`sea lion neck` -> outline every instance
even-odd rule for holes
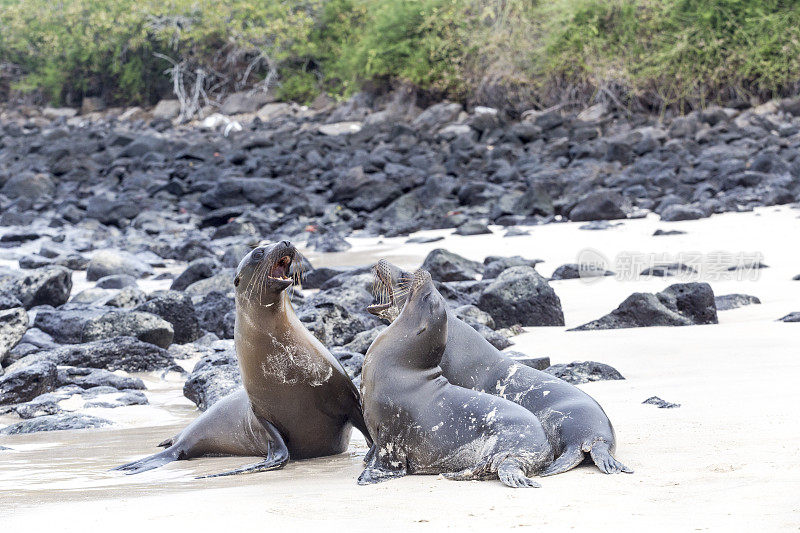
[[[236,305],[236,309],[237,315],[245,315],[248,319],[242,321],[242,326],[259,331],[270,331],[288,326],[292,319],[296,317],[289,295],[286,291],[282,291],[278,297],[274,302],[267,304],[262,304],[258,302],[258,298],[246,298],[237,296]]]

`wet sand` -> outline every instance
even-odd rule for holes
[[[800,395],[800,325],[775,321],[787,313],[800,310],[800,282],[790,280],[800,272],[800,211],[784,208],[762,208],[753,213],[725,214],[698,221],[662,223],[652,216],[603,231],[583,231],[574,222],[531,228],[531,236],[504,238],[499,227],[492,236],[453,237],[450,230],[421,232],[425,235],[447,235],[446,240],[428,244],[403,244],[405,239],[353,238],[354,250],[341,254],[307,254],[316,265],[365,264],[383,256],[408,268],[417,267],[429,250],[440,246],[479,261],[486,255],[520,255],[547,260],[536,268],[546,277],[561,263],[574,262],[581,249],[591,247],[611,259],[621,252],[760,252],[769,268],[759,271],[757,280],[710,280],[716,295],[738,292],[758,296],[763,304],[719,312],[720,325],[583,332],[564,331],[611,311],[633,291],[659,291],[677,279],[664,277],[631,282],[609,277],[590,283],[578,279],[552,282],[564,308],[567,328],[527,328],[510,349],[551,357],[553,364],[592,359],[615,366],[627,379],[580,385],[603,405],[617,430],[619,459],[637,471],[632,475],[607,476],[588,465],[555,477],[540,479],[541,489],[511,490],[496,482],[451,482],[437,476],[413,476],[363,488],[355,483],[367,445],[356,435],[346,455],[291,463],[282,471],[202,480],[193,478],[256,461],[248,458],[208,458],[180,462],[134,477],[107,471],[111,467],[155,451],[154,444],[182,429],[198,412],[181,394],[182,381],[175,375],[165,382],[146,375],[150,405],[92,411],[117,423],[115,428],[2,437],[0,444],[14,449],[0,452],[0,516],[7,532],[46,528],[62,531],[89,531],[113,524],[126,530],[150,527],[210,530],[262,531],[271,527],[364,530],[416,530],[420,529],[495,530],[522,527],[570,530],[616,531],[640,528],[659,531],[692,530],[798,530],[800,524],[800,460],[797,406]],[[655,394],[682,407],[664,410],[640,402]],[[651,237],[656,228],[686,230],[686,235]]]

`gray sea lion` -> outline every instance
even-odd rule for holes
[[[473,328],[461,320],[448,308],[448,322],[447,345],[440,364],[444,376],[455,385],[493,394],[512,401],[526,408],[540,419],[555,451],[556,460],[539,475],[553,475],[568,471],[581,463],[587,453],[599,469],[606,473],[633,472],[613,457],[616,438],[611,422],[601,406],[590,396],[576,387],[554,376],[515,362],[495,348]],[[391,322],[397,317],[407,297],[402,284],[411,274],[382,259],[375,268],[375,292],[380,302],[367,308],[370,312]]]
[[[499,397],[449,384],[438,364],[446,347],[448,318],[445,301],[434,286],[429,273],[421,268],[412,277],[407,301],[396,320],[376,338],[368,350],[362,372],[362,393],[364,417],[374,441],[365,469],[359,477],[358,484],[370,484],[409,474],[442,474],[449,479],[465,480],[498,478],[511,488],[540,486],[530,478],[553,461],[553,450],[538,419],[527,409]]]
[[[301,324],[292,307],[286,289],[293,284],[293,264],[301,259],[291,242],[282,242],[259,246],[246,255],[237,268],[234,282],[236,294],[236,315],[234,337],[244,388],[219,401],[175,437],[164,442],[167,448],[161,452],[117,468],[131,473],[143,472],[173,461],[211,455],[264,456],[264,461],[219,475],[271,470],[283,467],[289,459],[301,459],[338,454],[346,451],[354,425],[371,442],[361,411],[359,393],[340,364],[321,343]]]

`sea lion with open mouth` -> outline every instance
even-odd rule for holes
[[[556,377],[516,362],[500,352],[473,328],[461,320],[448,308],[447,313],[447,343],[440,365],[444,376],[455,385],[496,395],[521,405],[536,415],[541,422],[554,448],[556,460],[539,475],[546,476],[566,472],[583,462],[586,453],[599,469],[607,474],[632,471],[613,457],[616,439],[614,430],[608,417],[600,405],[590,396],[578,388]],[[412,275],[382,259],[375,267],[375,293],[379,302],[368,307],[368,311],[390,322],[397,318],[408,296],[402,285]]]
[[[401,312],[388,328],[379,334],[368,350],[362,370],[362,390],[364,417],[374,442],[358,482],[363,485],[411,474],[442,474],[449,479],[462,480],[499,479],[509,487],[531,487],[540,486],[530,478],[553,461],[553,451],[540,422],[529,410],[496,396],[452,385],[443,376],[439,364],[448,339],[448,316],[445,302],[434,286],[429,273],[420,268],[411,279],[408,297]]]
[[[347,449],[354,425],[371,442],[362,416],[359,393],[341,365],[330,353],[302,324],[292,308],[286,289],[300,279],[294,264],[300,262],[299,254],[289,241],[255,247],[240,263],[235,274],[236,312],[234,340],[244,387],[216,403],[174,438],[166,441],[167,448],[161,452],[117,468],[131,474],[153,469],[173,461],[210,455],[263,456],[264,461],[215,476],[271,470],[283,467],[289,459],[302,459],[339,454]]]

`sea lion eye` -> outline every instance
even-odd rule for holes
[[[264,254],[264,250],[262,249],[256,249],[252,254],[252,258],[255,260],[260,260],[263,258]]]
[[[234,280],[234,286],[237,287],[239,286],[240,282],[240,277],[236,276]]]

